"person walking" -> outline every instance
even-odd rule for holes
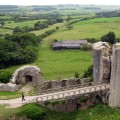
[[[22,91],[22,101],[25,101],[24,95]]]

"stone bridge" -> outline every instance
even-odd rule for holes
[[[79,88],[75,88],[71,90],[59,91],[60,92],[47,93],[37,96],[33,99],[28,101],[30,102],[29,103],[35,102],[39,102],[51,100],[60,99],[65,99],[70,97],[77,96],[87,95],[87,94],[89,95],[91,93],[97,93],[97,91],[99,95],[100,92],[104,92],[105,90],[106,94],[108,94],[109,92],[109,84],[101,84],[99,85],[95,85],[87,87]],[[104,99],[107,99],[107,96],[108,95],[105,95],[106,98]]]

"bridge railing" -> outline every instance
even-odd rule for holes
[[[86,94],[93,93],[91,92],[103,91],[107,90],[108,92],[109,88],[109,85],[107,84],[103,84],[101,85],[96,85],[83,88],[70,90],[71,91],[67,90],[69,91],[64,91],[52,93],[41,95],[30,101],[29,100],[30,103],[33,102],[48,101],[48,100],[61,99],[67,98],[71,96],[81,95]]]

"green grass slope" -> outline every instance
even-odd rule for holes
[[[0,119],[3,120],[7,120],[13,117],[14,118],[18,119],[16,120],[22,120],[17,118],[19,118],[20,115],[20,117],[24,116],[30,118],[35,118],[34,120],[39,120],[40,118],[40,116],[45,116],[41,119],[44,120],[120,120],[120,109],[113,109],[109,107],[106,105],[97,105],[86,110],[79,110],[75,112],[65,113],[59,112],[55,112],[50,110],[42,109],[44,108],[39,108],[37,105],[33,104],[30,104],[26,105],[20,108],[7,108],[6,110],[5,106],[1,105],[0,106]],[[42,115],[43,111],[46,114]],[[32,120],[34,119],[30,119]]]
[[[112,18],[100,18],[94,19],[83,21],[78,22],[72,25],[74,29],[68,30],[65,26],[60,29],[55,33],[45,39],[46,40],[51,40],[55,39],[62,40],[73,40],[80,39],[89,38],[93,38],[100,39],[101,37],[102,36],[110,31],[111,31],[115,32],[116,36],[116,37],[120,37],[119,30],[120,32],[120,17],[116,17]]]

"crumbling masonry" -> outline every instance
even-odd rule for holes
[[[94,84],[97,84],[110,83],[109,100],[109,106],[113,107],[117,108],[115,107],[120,107],[120,91],[119,93],[120,89],[120,43],[115,43],[117,44],[113,45],[113,48],[109,48],[111,47],[107,44],[109,43],[103,42],[97,42],[99,43],[95,43],[93,47],[93,68]],[[112,51],[112,55],[111,53],[110,51]]]

